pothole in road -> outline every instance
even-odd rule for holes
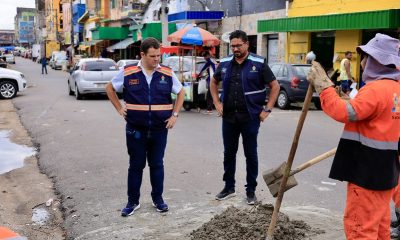
[[[38,225],[40,225],[42,226],[48,223],[50,219],[50,215],[48,211],[43,207],[40,206],[33,209],[32,214],[32,222]]]
[[[8,131],[0,131],[0,174],[8,172],[15,169],[23,167],[24,163],[24,159],[35,154],[35,150],[33,148],[21,145],[16,144],[11,142],[9,138],[11,131],[7,130]]]

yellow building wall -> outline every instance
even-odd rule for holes
[[[357,55],[356,48],[357,46],[361,45],[362,35],[362,30],[348,30],[346,31],[336,31],[334,50],[334,59],[336,60],[334,63],[334,69],[340,69],[340,64],[341,60],[345,57],[344,54],[347,51],[352,51],[353,55],[351,63],[351,72],[353,77],[354,75],[357,81],[360,79],[359,73],[360,71],[360,56]]]
[[[290,17],[311,16],[326,15],[330,14],[347,13],[359,12],[372,11],[392,9],[400,9],[400,0],[335,0],[294,0],[289,6],[288,15]]]
[[[288,59],[290,63],[304,63],[306,62],[305,57],[310,48],[310,40],[311,36],[310,32],[294,32],[290,33],[288,50],[289,54],[289,59]]]

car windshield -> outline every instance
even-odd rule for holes
[[[130,65],[140,62],[137,60],[131,60],[124,62],[127,64],[125,65]]]
[[[62,54],[58,55],[56,55],[55,58],[55,60],[67,60],[67,56]]]
[[[117,69],[115,63],[111,61],[104,61],[98,60],[100,61],[95,61],[85,62],[83,67],[84,71],[116,71]]]
[[[296,76],[302,77],[306,77],[308,74],[311,68],[311,66],[303,65],[294,65],[293,68],[293,70]]]

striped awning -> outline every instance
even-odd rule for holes
[[[117,49],[125,49],[130,45],[135,42],[134,41],[132,38],[127,38],[107,48],[108,52],[109,51]]]

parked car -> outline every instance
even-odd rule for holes
[[[68,79],[68,91],[69,95],[75,95],[77,100],[81,100],[85,94],[92,94],[105,93],[105,87],[107,83],[111,81],[112,78],[118,74],[118,69],[114,60],[107,58],[84,58],[79,60],[72,70],[70,71],[70,75]]]
[[[126,66],[127,65],[131,65],[139,62],[139,60],[127,59],[122,59],[124,60],[119,60],[117,63],[118,68],[120,69]]]
[[[5,60],[8,64],[9,63],[15,64],[15,58],[13,54],[11,53],[6,53],[8,54],[4,54],[0,57],[5,58]]]
[[[23,74],[20,72],[13,70],[2,68],[0,68],[0,98],[6,99],[10,99],[16,97],[17,93],[25,90],[27,86],[27,82]]]
[[[67,68],[69,64],[66,54],[63,53],[63,52],[59,52],[61,53],[55,55],[54,60],[53,62],[52,60],[52,68],[56,70],[58,69],[62,69],[62,66],[65,65],[66,65]]]
[[[64,51],[53,51],[49,60],[48,64],[53,70],[55,67],[56,58],[57,56],[61,56],[65,55],[66,57],[66,52]]]
[[[292,64],[280,63],[270,64],[270,67],[275,76],[278,81],[280,86],[280,90],[276,104],[280,109],[285,109],[289,107],[291,103],[299,102],[303,102],[305,98],[309,83],[306,79],[307,75],[311,68],[311,64]],[[318,94],[314,93],[313,96],[313,101],[315,105],[318,109],[321,109],[321,105],[320,103]]]
[[[197,75],[200,71],[206,62],[204,58],[202,57],[197,57],[193,58],[192,56],[186,56],[182,57],[176,56],[172,56],[164,60],[162,64],[172,68],[179,80],[184,81],[189,81],[197,78]]]

